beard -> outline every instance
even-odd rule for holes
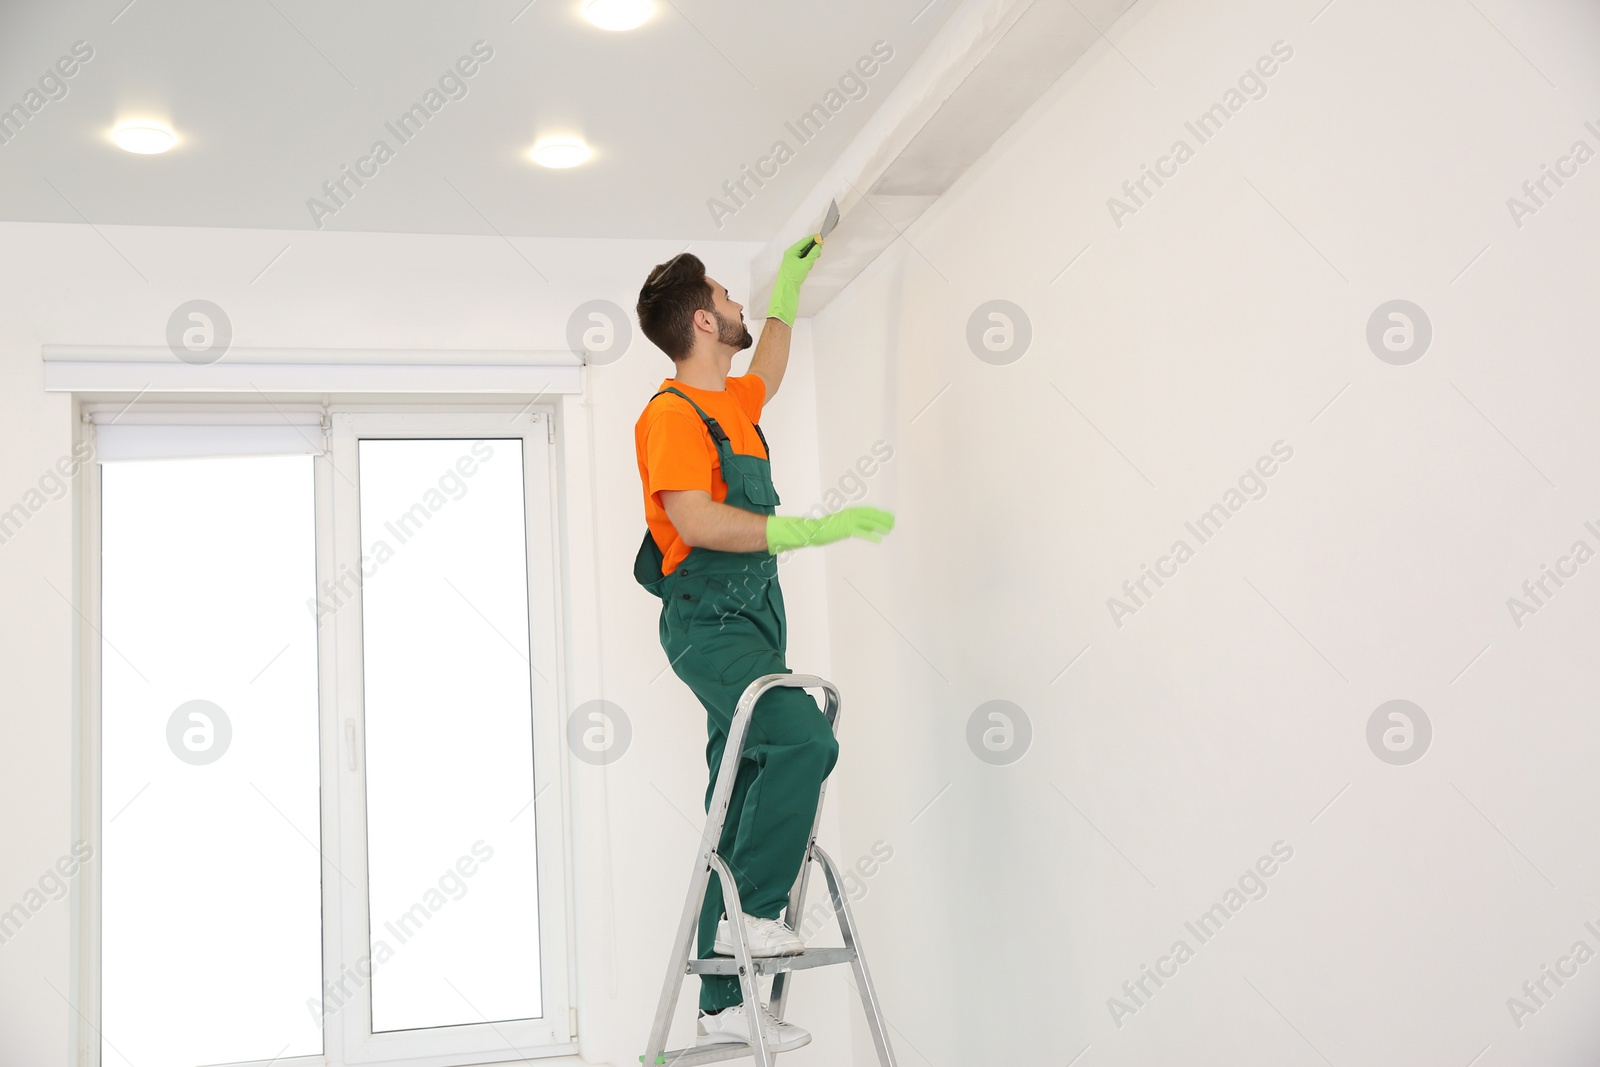
[[[743,320],[735,321],[726,319],[713,308],[711,312],[719,324],[718,340],[723,344],[734,346],[736,350],[742,350],[749,347],[754,343],[753,338]]]

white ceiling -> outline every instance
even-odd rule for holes
[[[640,29],[617,33],[596,29],[579,15],[579,0],[496,0],[481,2],[274,0],[95,0],[91,3],[0,0],[0,109],[18,102],[76,41],[86,41],[95,54],[0,152],[0,220],[290,229],[316,229],[308,198],[327,198],[320,187],[384,139],[396,153],[321,226],[328,230],[569,237],[767,240],[813,186],[957,6],[952,0],[656,0],[656,15]],[[480,39],[494,50],[459,98],[445,103],[405,145],[384,127],[413,105]],[[894,49],[858,99],[849,101],[804,145],[786,126],[824,97],[880,39]],[[719,228],[706,202],[781,139],[795,156]],[[183,137],[177,148],[161,156],[133,156],[108,143],[113,124],[134,116],[163,118]],[[538,137],[579,133],[597,150],[594,160],[572,170],[548,170],[523,155]]]

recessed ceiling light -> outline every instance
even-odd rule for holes
[[[531,151],[530,156],[536,162],[548,168],[567,168],[579,165],[589,159],[592,153],[589,147],[580,139],[570,138],[541,140]]]
[[[599,28],[615,31],[629,30],[637,27],[647,20],[653,12],[653,6],[650,0],[583,0],[582,14]]]
[[[172,148],[177,139],[175,133],[169,128],[159,123],[141,120],[119,124],[111,133],[112,141],[124,150],[139,154],[160,154]]]

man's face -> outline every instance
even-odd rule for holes
[[[754,343],[753,338],[744,322],[742,314],[742,305],[730,299],[725,288],[711,279],[707,279],[712,288],[713,300],[713,314],[718,324],[718,339],[720,343],[730,346],[737,350],[742,350],[749,347]]]

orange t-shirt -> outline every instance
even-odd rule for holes
[[[662,574],[672,574],[691,548],[678,535],[660,501],[660,491],[706,490],[715,502],[723,502],[728,495],[715,442],[701,417],[684,398],[668,393],[651,400],[635,425],[637,462],[643,487],[647,525],[663,555]],[[714,391],[691,387],[669,377],[657,389],[676,388],[688,396],[724,430],[735,453],[769,458],[756,429],[765,396],[765,382],[757,374],[725,378],[726,390]]]

